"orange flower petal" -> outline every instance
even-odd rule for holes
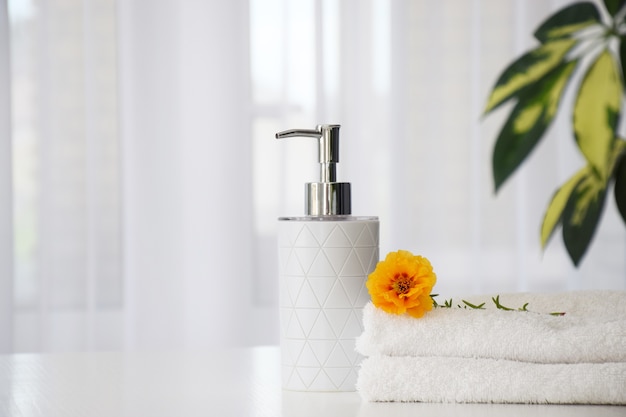
[[[406,312],[414,317],[421,317],[428,311],[432,310],[432,301],[430,294],[436,282],[436,276],[428,259],[421,256],[415,256],[410,251],[401,250],[388,253],[384,261],[378,262],[376,268],[369,276],[366,284],[374,305],[389,313],[402,314]]]

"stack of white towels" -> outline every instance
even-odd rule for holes
[[[579,291],[557,294],[504,294],[499,297],[500,304],[517,309],[527,303],[527,311],[508,311],[497,309],[490,296],[481,297],[453,298],[453,308],[435,308],[419,320],[405,315],[391,315],[368,303],[363,312],[364,333],[357,339],[357,351],[366,357],[360,368],[357,387],[363,398],[370,401],[493,403],[615,404],[626,404],[626,291]],[[484,310],[464,308],[461,298],[475,305],[485,303]],[[560,316],[548,314],[554,312],[565,312]]]

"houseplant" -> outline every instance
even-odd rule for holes
[[[569,5],[558,11],[545,20],[533,34],[539,45],[517,59],[504,70],[490,93],[484,115],[489,114],[506,102],[515,101],[514,106],[498,135],[493,151],[492,168],[496,193],[530,154],[554,119],[566,90],[573,89],[572,132],[575,143],[584,157],[585,164],[556,190],[545,212],[540,233],[541,244],[544,249],[557,228],[561,226],[564,243],[572,262],[578,266],[591,242],[608,194],[612,191],[621,217],[626,223],[626,140],[619,133],[623,105],[626,56],[626,0],[603,0],[604,14],[595,3],[581,2]]]

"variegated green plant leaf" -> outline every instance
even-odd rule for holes
[[[555,192],[549,204],[543,219],[541,230],[541,242],[542,248],[545,248],[548,242],[553,234],[556,227],[561,221],[563,212],[572,192],[584,176],[590,175],[589,166],[585,166],[575,174]]]
[[[573,191],[583,178],[595,175],[590,165],[586,165],[576,173],[564,184],[556,191],[551,200],[545,213],[541,228],[541,242],[542,248],[545,248],[557,225],[561,222],[564,209]],[[626,139],[616,138],[610,158],[610,169],[617,177],[617,171],[621,168],[617,165],[622,162],[626,157]],[[620,197],[625,199],[624,204],[626,209],[626,162],[623,167],[625,176],[622,181],[625,188],[622,191],[624,195]],[[600,188],[607,188],[608,184],[608,180],[603,182],[599,181],[596,185]],[[616,187],[615,191],[618,192]]]
[[[535,31],[534,35],[536,39],[543,43],[567,37],[587,27],[601,22],[600,14],[597,7],[592,2],[580,2],[564,8],[554,14],[542,23],[539,28]]]
[[[607,10],[611,16],[615,16],[620,9],[626,4],[626,0],[604,0],[604,4]]]
[[[506,68],[500,76],[492,90],[485,109],[484,114],[488,113],[495,109],[508,100],[518,95],[521,91],[539,80],[561,63],[566,55],[577,42],[573,39],[566,39],[548,43],[537,48],[523,55]]]
[[[621,80],[615,60],[610,51],[606,50],[599,55],[586,74],[583,80],[575,102],[573,119],[574,131],[578,146],[596,174],[605,181],[610,174],[610,161],[609,157],[612,150],[622,102],[622,89]]]
[[[493,174],[496,193],[500,187],[517,168],[533,149],[540,139],[555,116],[563,92],[578,61],[573,61],[560,64],[531,89],[525,90],[500,132],[495,144],[492,163],[493,167]]]
[[[575,266],[578,266],[590,243],[596,230],[597,224],[603,209],[607,190],[607,182],[597,176],[590,170],[576,185],[567,202],[562,215],[563,239],[568,253]]]

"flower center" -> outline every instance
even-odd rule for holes
[[[409,292],[412,287],[413,289],[414,283],[413,278],[406,275],[407,274],[403,274],[395,277],[392,287],[396,292],[398,294],[405,294]]]

